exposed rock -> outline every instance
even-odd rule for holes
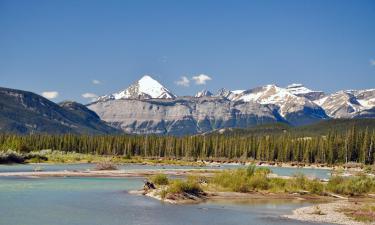
[[[216,129],[230,127],[246,127],[279,121],[284,121],[274,108],[255,103],[235,102],[219,97],[204,97],[200,98],[184,97],[186,98],[166,99],[136,100],[122,99],[124,100],[100,101],[91,104],[87,107],[94,111],[104,120],[110,124],[128,133],[149,134],[173,134],[178,135],[202,133]]]

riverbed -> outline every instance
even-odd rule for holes
[[[89,163],[80,163],[76,164],[24,164],[4,165],[0,165],[0,173],[9,172],[31,172],[35,170],[50,171],[82,171],[91,170],[95,169],[95,164]],[[117,166],[120,171],[131,171],[152,170],[156,170],[162,172],[166,170],[172,170],[205,169],[233,169],[242,167],[246,167],[244,165],[236,164],[224,164],[212,166],[213,165],[201,166],[187,166],[165,165],[154,165],[132,164],[121,164]],[[272,171],[272,172],[280,176],[293,176],[294,174],[301,173],[306,175],[306,176],[319,178],[320,179],[326,179],[330,177],[330,169],[299,168],[280,167],[269,167]]]

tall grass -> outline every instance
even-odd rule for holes
[[[169,180],[167,176],[164,174],[157,174],[150,177],[151,182],[157,185],[167,185],[169,184]]]
[[[364,175],[360,175],[362,176],[349,177],[333,176],[329,181],[327,185],[327,190],[339,194],[354,196],[362,195],[368,193],[375,192],[375,179]]]
[[[252,166],[245,169],[228,170],[215,174],[214,177],[209,181],[214,185],[223,188],[228,191],[241,192],[248,192],[265,190],[270,192],[279,193],[307,193],[319,195],[323,195],[327,192],[352,196],[357,196],[373,192],[375,192],[375,178],[363,175],[362,176],[348,177],[334,176],[329,180],[328,184],[326,184],[317,179],[312,180],[301,174],[297,174],[293,177],[289,179],[277,178],[270,178],[266,175],[270,172],[262,168],[257,169]]]
[[[218,185],[231,191],[240,192],[248,192],[258,190],[267,190],[269,187],[269,180],[270,180],[267,176],[268,173],[270,173],[270,170],[262,168],[257,169],[254,165],[250,165],[245,169],[227,170],[220,173],[215,174],[215,176],[211,180],[213,184]]]

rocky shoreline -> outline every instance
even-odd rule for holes
[[[342,210],[349,209],[354,209],[358,208],[359,203],[355,201],[342,200],[326,203],[325,203],[299,208],[294,210],[292,215],[284,215],[283,217],[296,220],[302,221],[306,221],[320,223],[327,223],[347,225],[364,225],[375,224],[375,222],[364,222],[356,221],[352,218],[346,215]]]

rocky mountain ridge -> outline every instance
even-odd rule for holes
[[[194,96],[177,97],[166,88],[156,81],[154,89],[162,90],[155,95],[145,94],[152,92],[146,89],[151,87],[142,87],[143,76],[140,81],[134,83],[139,85],[135,95],[125,94],[112,98],[100,98],[87,106],[96,112],[103,120],[128,133],[186,134],[192,134],[205,132],[216,129],[232,127],[247,127],[266,123],[283,122],[296,126],[310,124],[331,118],[344,118],[373,117],[373,111],[371,106],[375,106],[375,91],[371,90],[353,91],[345,91],[339,93],[327,94],[321,91],[314,91],[300,84],[292,84],[285,88],[274,85],[267,85],[247,90],[238,90],[232,91],[225,89],[221,89],[215,94],[207,90],[200,91]],[[131,86],[121,93],[129,93]]]
[[[48,100],[41,96],[30,92],[5,88],[0,88],[0,132],[6,132],[22,134],[37,133],[49,133],[60,134],[64,133],[87,134],[107,134],[120,133],[120,131],[108,125],[98,117],[96,113],[90,110],[85,106],[75,102],[67,101],[60,104],[60,105]]]

